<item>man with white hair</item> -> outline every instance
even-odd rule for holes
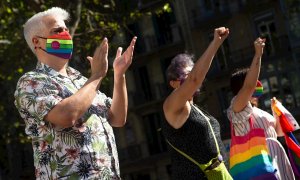
[[[113,65],[114,71],[114,86],[112,99],[99,91],[101,83],[107,72],[108,66],[108,42],[105,37],[94,53],[93,57],[87,57],[91,65],[91,74],[89,78],[84,77],[76,70],[67,65],[72,55],[73,42],[64,21],[69,18],[69,13],[59,7],[55,7],[36,14],[27,21],[24,27],[24,36],[30,48],[36,56],[38,61],[36,69],[26,73],[19,79],[15,93],[15,104],[26,124],[25,131],[32,140],[36,178],[41,179],[120,179],[119,164],[115,140],[112,127],[122,127],[126,121],[128,102],[125,73],[132,61],[133,54],[136,37],[134,37],[126,51],[122,54],[122,47],[118,48]]]

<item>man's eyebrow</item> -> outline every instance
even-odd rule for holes
[[[63,29],[63,27],[56,27],[51,30],[56,30]]]
[[[51,29],[50,32],[51,34],[56,33],[59,31],[61,31],[65,28],[63,27],[55,27]]]

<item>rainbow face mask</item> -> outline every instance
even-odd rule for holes
[[[49,54],[65,59],[70,59],[72,55],[73,47],[73,43],[71,35],[66,31],[53,35],[46,38],[42,37],[38,37],[41,38],[46,39],[46,50],[39,47],[41,49]]]
[[[262,96],[263,92],[263,88],[262,83],[258,80],[257,79],[257,84],[255,88],[255,90],[252,96],[253,97],[258,98]]]

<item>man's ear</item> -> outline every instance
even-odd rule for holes
[[[38,45],[39,41],[38,38],[34,37],[32,38],[32,42],[35,46]]]

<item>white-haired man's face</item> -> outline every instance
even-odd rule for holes
[[[45,25],[46,23],[47,30],[46,30],[48,34],[47,35],[47,36],[57,34],[64,31],[68,31],[68,29],[65,24],[64,20],[56,18],[52,16],[46,16],[44,19]]]
[[[46,16],[42,19],[45,26],[45,28],[41,31],[43,32],[38,32],[32,39],[32,41],[37,52],[40,58],[46,59],[47,56],[48,58],[48,54],[44,54],[46,47],[47,37],[67,31],[69,31],[65,24],[64,20],[60,18],[49,15],[50,16]],[[55,58],[53,57],[49,57],[50,59]],[[44,51],[44,52],[39,51],[42,50]]]

